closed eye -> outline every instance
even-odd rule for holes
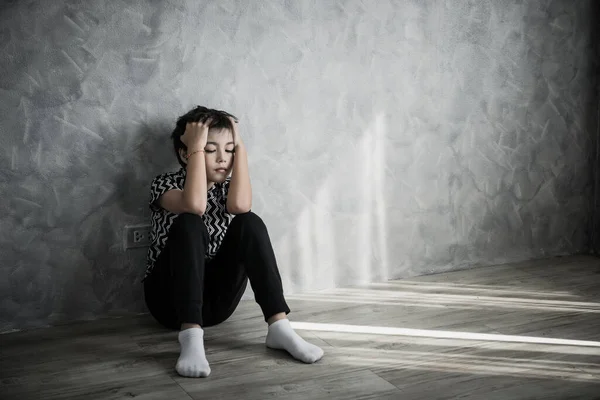
[[[205,152],[208,153],[213,153],[217,151],[215,150],[211,150],[205,149]],[[235,154],[235,150],[224,150],[228,153]]]

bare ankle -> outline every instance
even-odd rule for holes
[[[269,326],[270,325],[277,321],[281,319],[286,319],[287,317],[285,312],[281,312],[274,315],[269,318],[268,318],[267,322]]]
[[[198,324],[194,323],[182,323],[180,329],[182,331],[191,328],[200,328],[202,327]]]

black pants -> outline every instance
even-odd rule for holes
[[[265,320],[275,314],[282,312],[288,314],[290,310],[284,299],[282,285],[274,254],[265,224],[255,213],[248,213],[236,215],[231,222],[216,256],[209,261],[205,261],[205,252],[208,245],[209,235],[206,227],[200,216],[188,213],[180,214],[172,224],[166,244],[159,256],[151,273],[144,281],[145,300],[150,312],[157,321],[170,329],[179,329],[182,323],[197,323],[203,327],[219,324],[231,316],[245,291],[249,279],[257,302],[262,310]]]

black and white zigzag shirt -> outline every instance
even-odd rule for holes
[[[148,251],[147,258],[146,271],[142,283],[152,270],[157,259],[166,244],[171,226],[178,214],[172,213],[159,206],[158,200],[162,194],[173,189],[183,190],[187,171],[182,167],[179,171],[165,173],[158,176],[152,181],[150,191],[150,201],[149,206],[152,212],[151,244]],[[207,228],[209,235],[209,245],[206,252],[206,258],[211,259],[215,256],[220,246],[233,215],[227,212],[226,203],[231,178],[229,176],[224,183],[215,183],[207,192],[207,206],[202,218]]]

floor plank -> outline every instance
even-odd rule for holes
[[[292,310],[290,317],[298,333],[307,340],[324,348],[326,357],[312,366],[295,361],[284,352],[268,349],[263,345],[267,331],[259,307],[252,301],[244,301],[228,321],[205,330],[205,346],[212,373],[207,379],[182,378],[173,370],[179,351],[177,332],[162,328],[147,314],[115,317],[0,335],[0,398],[5,399],[206,399],[263,399],[267,398],[310,399],[600,399],[600,259],[586,256],[574,256],[458,271],[360,286],[286,296]]]

